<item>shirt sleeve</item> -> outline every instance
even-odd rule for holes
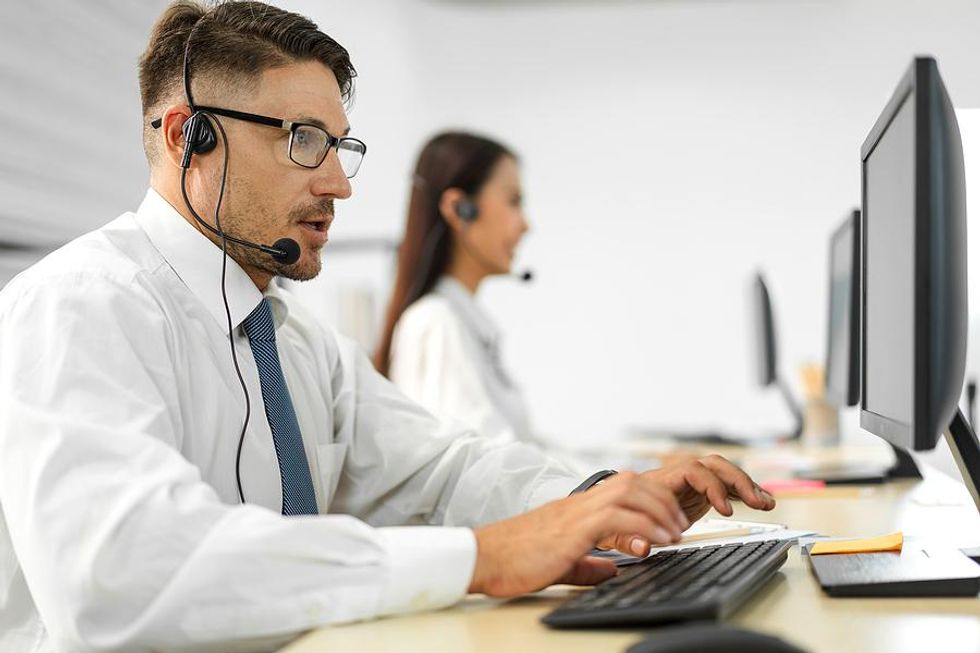
[[[67,276],[6,289],[0,302],[0,578],[23,578],[55,650],[265,650],[313,627],[448,605],[465,595],[475,560],[475,540],[469,528],[406,527],[398,520],[377,529],[347,514],[287,518],[256,505],[225,505],[178,448],[192,433],[185,432],[180,416],[176,376],[191,371],[175,369],[169,352],[175,346],[159,302],[134,279],[112,280]],[[400,489],[408,476],[427,488],[451,486],[435,446],[412,447],[397,439],[391,450],[416,462],[414,475],[398,472]],[[388,482],[385,467],[373,465],[377,487]],[[432,423],[411,409],[412,419]],[[425,481],[425,470],[441,470]]]
[[[367,357],[353,342],[338,336],[338,360],[334,368],[335,424],[337,441],[349,443],[348,458],[331,509],[357,515],[373,525],[419,523],[458,526],[477,526],[504,519],[565,496],[581,481],[581,477],[534,445],[486,438],[458,422],[439,420],[408,397],[374,369]]]
[[[446,420],[455,419],[473,428],[481,435],[506,442],[513,442],[519,439],[510,424],[499,415],[481,377],[473,356],[467,352],[463,339],[463,328],[458,318],[449,307],[426,298],[410,307],[399,320],[393,335],[389,375],[393,383],[411,399],[419,403],[439,418]]]

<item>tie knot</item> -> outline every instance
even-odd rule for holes
[[[275,341],[275,326],[269,301],[263,298],[256,308],[247,316],[243,322],[243,327],[247,335],[251,341]]]

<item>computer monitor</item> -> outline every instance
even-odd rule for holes
[[[862,199],[861,404],[861,427],[900,447],[917,450],[933,449],[940,435],[945,433],[961,471],[980,510],[980,444],[957,407],[964,377],[967,329],[967,258],[965,180],[962,147],[954,109],[932,58],[916,57],[862,146]]]
[[[788,436],[790,440],[799,438],[803,430],[803,415],[800,407],[792,395],[788,385],[778,372],[778,361],[776,335],[772,303],[768,287],[762,274],[758,272],[754,277],[752,286],[753,302],[753,314],[755,322],[755,328],[757,381],[761,387],[777,386],[794,420],[794,425]]]
[[[787,433],[783,428],[771,434],[741,434],[722,431],[714,428],[688,429],[640,426],[631,428],[632,433],[653,439],[673,439],[689,443],[740,445],[767,443],[800,438],[803,430],[803,417],[802,410],[790,391],[788,385],[778,373],[777,339],[771,297],[762,273],[756,273],[752,279],[751,311],[753,320],[752,341],[756,366],[754,376],[759,385],[765,388],[775,385],[779,390],[793,418],[793,425]]]
[[[828,304],[827,346],[825,372],[825,393],[828,400],[838,407],[857,406],[860,390],[858,371],[860,363],[859,349],[860,327],[859,319],[860,303],[860,267],[861,241],[859,232],[861,216],[860,210],[856,208],[850,211],[831,237],[830,247]]]
[[[757,381],[761,387],[767,387],[776,382],[777,378],[776,373],[777,360],[774,321],[772,313],[772,304],[767,285],[761,273],[756,273],[752,283],[753,315],[755,322],[754,332],[756,340],[755,357]]]
[[[828,401],[841,409],[857,405],[860,397],[860,278],[862,246],[860,209],[852,209],[831,236],[829,248],[829,285],[827,318],[828,328],[826,359],[825,392]],[[856,484],[879,483],[890,479],[923,478],[913,458],[903,449],[890,443],[895,456],[895,462],[888,467],[857,460],[826,464],[795,473],[798,477],[838,484]]]

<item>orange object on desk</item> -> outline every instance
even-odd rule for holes
[[[904,540],[902,532],[898,532],[878,537],[851,540],[823,541],[815,542],[810,551],[810,555],[867,553],[880,552],[901,552]]]

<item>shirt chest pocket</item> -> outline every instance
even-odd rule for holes
[[[328,444],[318,444],[316,448],[319,488],[319,499],[321,499],[321,513],[327,513],[341,476],[348,447],[348,443],[330,443]]]

